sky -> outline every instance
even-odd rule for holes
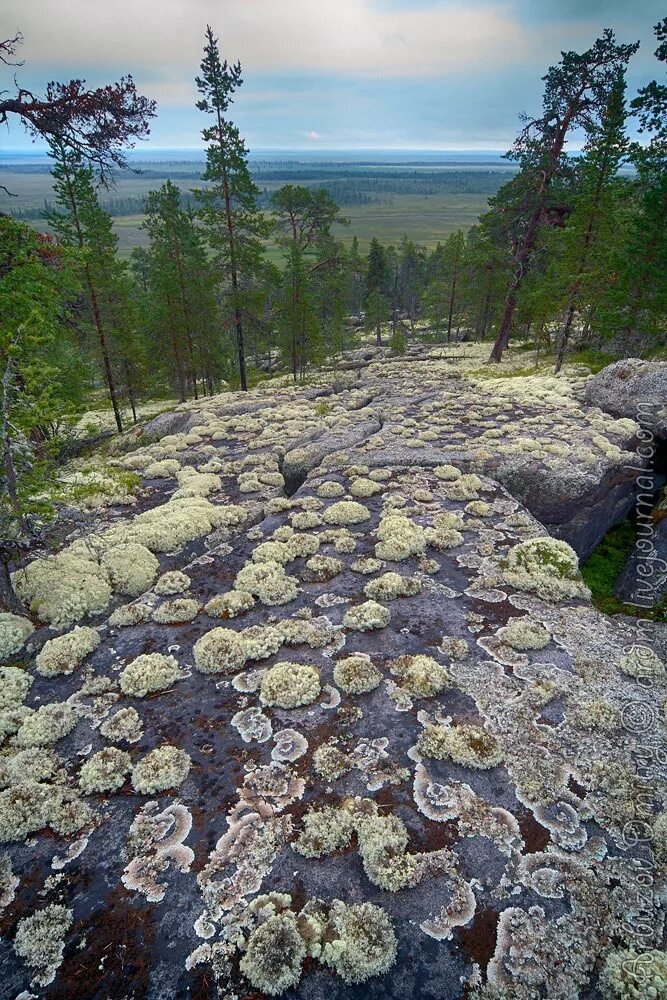
[[[147,150],[164,148],[193,149],[201,146],[200,132],[206,117],[195,109],[197,95],[194,80],[201,58],[205,25],[209,22],[219,39],[222,56],[242,63],[244,83],[234,105],[233,117],[252,150],[405,150],[508,149],[518,128],[518,112],[536,113],[540,106],[542,75],[563,49],[585,50],[605,26],[615,29],[619,41],[642,41],[628,74],[628,95],[659,73],[652,26],[665,16],[662,0],[448,0],[3,0],[2,34],[23,33],[22,67],[12,71],[0,65],[1,89],[11,87],[14,71],[22,85],[39,92],[49,80],[84,76],[90,85],[101,85],[131,72],[140,90],[159,103]],[[0,131],[0,150],[30,149],[31,143],[18,124]]]

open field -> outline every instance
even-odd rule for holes
[[[397,242],[404,234],[418,243],[433,245],[460,227],[466,231],[486,208],[488,198],[508,177],[508,167],[481,165],[415,164],[303,162],[299,161],[252,163],[254,178],[261,190],[261,204],[268,206],[271,193],[286,182],[326,187],[341,204],[342,212],[351,225],[338,234],[346,243],[356,236],[364,252],[374,236],[386,243]],[[111,210],[122,256],[128,256],[133,248],[146,245],[146,238],[140,227],[142,200],[169,177],[186,193],[200,183],[201,160],[141,163],[141,173],[121,172],[113,188],[100,190],[100,202]],[[53,191],[47,161],[30,164],[0,164],[0,181],[13,195],[0,192],[0,210],[23,218],[36,228],[47,228],[43,218],[44,207],[53,202]],[[274,247],[269,247],[269,257],[277,257]]]

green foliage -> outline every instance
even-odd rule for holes
[[[608,533],[581,567],[581,573],[592,594],[593,604],[607,615],[622,614],[658,621],[667,621],[667,601],[663,602],[652,609],[640,608],[625,603],[615,595],[615,587],[619,576],[636,543],[636,526],[634,520],[629,520],[615,527]]]

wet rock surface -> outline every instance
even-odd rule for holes
[[[141,508],[101,511],[87,544],[102,564],[119,528],[152,551],[159,564],[152,586],[132,597],[117,593],[114,576],[106,606],[57,630],[35,619],[36,631],[18,635],[3,675],[0,817],[4,858],[0,869],[2,997],[100,997],[367,997],[511,1000],[624,997],[614,962],[645,952],[642,969],[658,983],[664,938],[666,679],[660,626],[607,618],[591,607],[573,554],[499,480],[523,465],[598,484],[618,466],[635,430],[582,405],[583,380],[571,379],[568,402],[554,424],[553,386],[508,378],[492,392],[444,361],[428,383],[368,372],[345,388],[261,389],[245,400],[229,395],[186,407],[196,421],[119,459],[144,475]],[[34,666],[40,646],[78,623],[96,628],[101,642],[68,670],[47,677]],[[285,456],[319,444],[296,490],[286,489]],[[146,529],[142,516],[180,503],[182,516]],[[139,696],[124,672],[140,657],[147,694]]]

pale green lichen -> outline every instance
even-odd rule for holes
[[[116,592],[129,597],[135,597],[141,594],[151,586],[159,570],[159,561],[147,547],[135,542],[130,542],[113,546],[104,552],[101,561],[108,573],[113,588]]]
[[[418,738],[417,749],[425,757],[441,760],[450,759],[460,765],[477,769],[487,769],[498,765],[503,759],[502,745],[495,736],[480,727],[467,724],[455,726],[436,725],[428,724]]]
[[[34,631],[34,626],[29,619],[19,615],[7,612],[0,612],[0,663],[4,663],[11,657],[20,652],[27,640]]]
[[[143,729],[140,717],[135,709],[131,707],[121,709],[102,723],[99,731],[102,736],[113,741],[125,741],[129,743],[136,743],[141,737]]]
[[[338,748],[336,740],[332,739],[316,749],[313,756],[313,767],[316,772],[327,780],[333,780],[352,770],[352,762],[350,757]]]
[[[198,601],[190,598],[176,598],[163,602],[153,613],[152,617],[154,621],[164,624],[173,624],[191,621],[197,616],[200,608]]]
[[[7,666],[0,668],[0,710],[20,706],[27,696],[33,682],[33,678],[28,672],[17,667]]]
[[[372,662],[369,656],[362,654],[356,654],[338,660],[335,665],[333,675],[334,683],[343,690],[351,694],[359,694],[368,692],[374,689],[381,683],[382,675]]]
[[[321,690],[320,674],[312,665],[285,661],[270,668],[262,679],[260,690],[260,699],[263,705],[278,707],[284,709],[290,709],[313,703],[318,696]]]
[[[550,641],[551,637],[548,631],[540,622],[526,618],[512,619],[507,625],[498,630],[497,637],[517,650],[536,650],[543,649]]]
[[[626,949],[613,952],[607,957],[599,981],[599,988],[605,1000],[659,1000],[667,995],[667,956],[664,951],[648,950],[639,953],[633,949]]]
[[[379,541],[375,546],[375,556],[380,559],[394,561],[401,561],[415,555],[421,555],[426,547],[427,539],[423,528],[404,515],[398,514],[388,514],[382,518],[376,531],[376,535]]]
[[[47,677],[52,677],[63,674],[70,674],[78,667],[85,657],[95,650],[100,644],[100,636],[97,630],[83,625],[66,634],[47,641],[37,655],[35,663],[37,672],[41,675]]]
[[[632,646],[622,657],[620,663],[620,669],[626,674],[637,679],[652,682],[665,679],[665,666],[661,658],[649,646],[638,644]]]
[[[321,961],[329,966],[347,983],[352,985],[362,983],[374,976],[385,973],[395,963],[397,950],[397,939],[388,915],[379,907],[367,902],[349,906],[335,899],[330,910],[327,938],[322,948]]]
[[[303,817],[303,827],[292,847],[301,855],[311,858],[318,858],[346,848],[350,844],[354,826],[352,818],[348,811],[334,806],[325,806],[320,809],[310,809]]]
[[[274,914],[252,932],[248,941],[247,949],[240,962],[241,970],[255,988],[272,996],[282,993],[299,981],[307,951],[305,943],[298,930],[295,915],[289,911],[281,914]]]
[[[401,678],[401,686],[415,697],[431,697],[451,686],[451,679],[446,669],[432,658],[425,655],[404,655],[389,662],[390,671]]]
[[[154,588],[155,593],[161,596],[172,596],[184,592],[190,588],[191,582],[190,577],[182,571],[176,570],[171,570],[161,575],[156,582]]]
[[[194,659],[197,670],[203,673],[219,673],[230,674],[236,672],[244,665],[248,657],[246,648],[242,635],[232,630],[219,627],[206,633],[198,639],[193,648]]]
[[[120,687],[124,694],[142,698],[155,691],[166,690],[182,675],[177,661],[174,657],[158,653],[150,653],[140,655],[124,668],[120,675]]]
[[[132,786],[139,794],[154,794],[168,789],[180,787],[187,778],[191,764],[191,759],[186,752],[174,746],[165,745],[156,748],[139,761],[132,770]]]
[[[323,515],[323,520],[328,524],[346,526],[344,525],[357,524],[370,519],[370,512],[365,506],[355,501],[339,501],[326,509]]]
[[[385,628],[389,623],[391,616],[389,609],[374,601],[370,600],[358,605],[354,606],[345,613],[342,624],[346,628],[363,631]]]
[[[129,753],[113,747],[109,747],[97,752],[84,762],[79,773],[79,785],[86,794],[117,791],[122,786],[131,767],[131,759]]]
[[[269,606],[280,605],[287,603],[295,599],[298,594],[298,580],[286,574],[282,564],[274,561],[268,561],[259,563],[250,563],[243,567],[237,575],[234,584],[234,589],[251,593],[263,603]]]
[[[47,746],[55,743],[69,734],[75,727],[77,723],[77,716],[73,709],[65,703],[50,703],[39,707],[37,711],[26,717],[16,735],[15,741],[18,746],[27,747]]]
[[[374,600],[392,600],[402,597],[412,596],[420,592],[422,588],[422,584],[420,580],[414,577],[403,577],[399,574],[394,572],[388,572],[369,582],[364,588],[364,594]]]
[[[590,593],[580,574],[577,556],[573,549],[563,541],[548,537],[539,537],[525,540],[513,546],[499,564],[504,581],[519,590],[536,592],[542,598],[548,600],[561,600],[567,598],[590,598]]]
[[[205,610],[208,615],[224,619],[231,619],[243,614],[252,608],[255,603],[253,596],[248,592],[240,590],[234,590],[225,594],[217,595],[209,601],[205,606]]]
[[[62,960],[66,935],[73,923],[73,911],[61,905],[51,904],[18,921],[14,944],[15,953],[30,967],[34,974],[34,983],[45,986],[53,981],[56,971]]]

